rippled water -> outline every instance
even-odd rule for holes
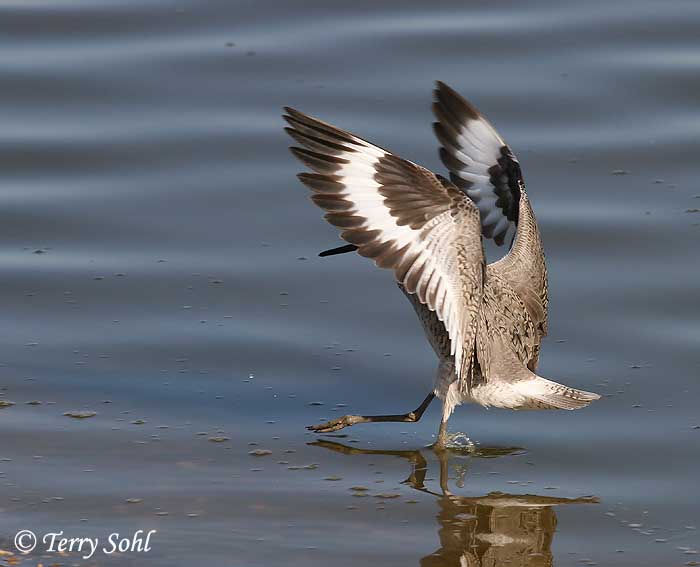
[[[696,1],[385,3],[181,1],[171,2],[21,0],[0,4],[0,282],[2,298],[0,392],[0,409],[0,550],[17,553],[11,540],[19,529],[95,537],[155,529],[151,552],[81,559],[78,554],[0,555],[0,563],[283,565],[620,565],[691,565],[700,560],[698,361],[700,194],[696,165],[700,146],[700,4]],[[606,396],[581,412],[517,413],[463,406],[450,423],[475,443],[469,450],[439,456],[428,449],[440,417],[436,406],[417,424],[362,425],[321,443],[302,426],[347,412],[396,412],[414,408],[430,387],[436,362],[413,315],[388,275],[357,256],[317,259],[316,252],[339,243],[293,175],[300,169],[287,152],[279,107],[290,104],[353,131],[414,161],[442,172],[431,131],[430,92],[436,78],[452,84],[485,112],[519,155],[546,244],[551,286],[550,334],[540,363],[543,374]],[[69,418],[66,412],[98,412],[88,419]]]

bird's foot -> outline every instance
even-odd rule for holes
[[[346,415],[345,416],[323,423],[317,425],[307,426],[307,430],[313,431],[317,433],[328,433],[340,430],[353,425],[364,422],[366,420],[362,416]]]

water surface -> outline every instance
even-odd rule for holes
[[[700,467],[699,365],[700,187],[696,171],[700,144],[700,4],[694,1],[536,2],[377,2],[71,1],[21,0],[0,5],[0,284],[1,288],[0,399],[15,404],[0,410],[0,549],[16,553],[11,540],[19,529],[94,537],[156,529],[150,553],[115,556],[0,555],[0,563],[289,566],[420,565],[691,565],[700,560],[697,478]],[[287,152],[280,107],[291,105],[343,127],[443,174],[431,132],[430,91],[438,78],[466,95],[492,120],[520,158],[546,246],[551,286],[550,334],[543,347],[541,374],[605,396],[583,412],[519,413],[463,406],[452,416],[451,429],[467,434],[476,448],[443,456],[429,450],[440,414],[433,406],[420,423],[358,426],[320,444],[302,426],[346,413],[402,412],[415,407],[431,387],[436,363],[417,323],[389,276],[355,255],[320,260],[315,253],[339,243],[294,176],[301,168]],[[66,412],[97,412],[86,420],[64,416]]]

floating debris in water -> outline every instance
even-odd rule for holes
[[[97,415],[97,412],[93,411],[70,411],[62,414],[67,417],[70,417],[74,419],[86,419],[91,418]]]
[[[252,456],[256,456],[257,457],[270,455],[272,454],[272,450],[260,449],[251,450],[248,454]]]
[[[689,208],[691,209],[686,209],[685,213],[700,213],[700,208]]]
[[[374,495],[375,498],[386,499],[395,499],[400,497],[401,495],[398,493],[382,493]]]
[[[318,465],[313,463],[308,465],[302,466],[290,466],[286,468],[289,470],[316,470],[318,467]]]
[[[222,443],[230,440],[230,438],[225,436],[215,436],[209,438],[208,441],[215,443]]]
[[[342,477],[334,476],[328,476],[330,477],[325,477],[324,480],[329,481],[338,481],[342,480]]]
[[[626,175],[630,174],[630,171],[622,169],[614,169],[616,170],[612,170],[611,173],[613,175]]]
[[[139,504],[143,502],[143,499],[139,498],[130,498],[125,500],[125,502],[129,504]]]
[[[10,401],[4,400],[0,400],[0,409],[3,409],[11,407],[15,405],[15,403]]]
[[[349,488],[349,490],[353,491],[360,492],[368,491],[370,489],[364,486],[354,486]]]

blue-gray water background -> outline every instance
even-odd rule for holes
[[[463,406],[450,422],[481,447],[520,447],[520,452],[492,459],[457,455],[450,458],[450,490],[459,497],[478,498],[493,492],[569,498],[596,496],[599,504],[558,505],[551,551],[558,566],[589,564],[624,566],[686,565],[700,560],[699,298],[700,4],[694,0],[435,2],[101,1],[13,0],[0,3],[0,400],[16,404],[0,410],[0,550],[15,552],[11,539],[20,528],[95,537],[157,528],[150,553],[96,558],[0,555],[2,562],[91,564],[272,566],[459,565],[461,554],[479,548],[483,566],[508,537],[493,527],[447,542],[455,519],[446,500],[399,483],[412,472],[409,461],[390,455],[343,454],[312,445],[303,425],[349,412],[403,412],[416,406],[430,388],[436,363],[412,312],[387,274],[356,255],[318,260],[316,253],[339,243],[294,176],[301,169],[287,151],[280,107],[293,105],[443,174],[431,129],[430,92],[437,78],[457,88],[487,115],[519,156],[545,241],[551,288],[550,334],[543,347],[541,374],[606,396],[583,412],[517,413]],[[391,451],[420,449],[432,441],[440,412],[433,406],[420,423],[359,426],[339,440],[351,447]],[[548,565],[551,560],[548,543],[508,556],[513,565]],[[439,493],[437,457],[425,450],[430,489]],[[98,412],[89,419],[70,419],[65,412]]]

